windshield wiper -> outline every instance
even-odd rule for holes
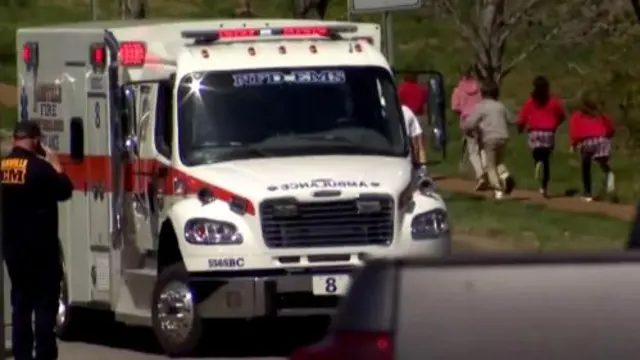
[[[292,136],[292,138],[304,140],[325,142],[342,144],[343,145],[349,145],[357,147],[362,147],[363,144],[354,141],[348,137],[325,134],[323,135],[300,135]]]
[[[322,149],[329,149],[346,151],[363,155],[378,155],[385,156],[394,154],[390,150],[372,147],[364,143],[355,141],[349,137],[338,135],[328,134],[295,134],[268,139],[260,144],[271,150],[271,145],[280,145],[277,149],[287,149],[300,151],[301,148],[308,152],[316,153]],[[269,146],[264,145],[269,144]]]
[[[230,143],[224,144],[216,143],[216,145],[210,144],[200,144],[191,147],[190,151],[193,157],[195,153],[200,153],[203,159],[212,156],[210,161],[214,162],[256,158],[265,158],[275,156],[270,152],[266,151],[261,147],[251,146],[247,146],[237,143]],[[194,160],[196,162],[200,162],[198,161]]]

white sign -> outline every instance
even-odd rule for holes
[[[349,0],[349,11],[355,14],[364,13],[381,12],[390,11],[413,10],[420,8],[422,5],[422,0]]]
[[[313,294],[321,296],[342,295],[346,294],[349,288],[351,281],[350,275],[332,274],[330,275],[319,275],[313,276],[312,283]]]

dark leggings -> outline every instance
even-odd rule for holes
[[[541,186],[542,189],[546,190],[548,186],[550,179],[550,160],[553,149],[549,148],[539,147],[541,148],[533,148],[532,155],[535,163],[541,163],[542,169],[542,176],[540,180]]]
[[[609,173],[611,169],[609,165],[609,157],[603,157],[592,159],[592,154],[582,154],[581,159],[581,172],[583,188],[584,195],[589,196],[592,194],[592,183],[591,164],[593,160],[598,163],[602,171],[605,175]]]

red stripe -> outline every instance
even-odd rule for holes
[[[176,195],[174,179],[179,179],[185,186],[185,194],[194,194],[205,188],[209,189],[216,199],[227,202],[237,201],[246,203],[246,213],[255,215],[255,207],[253,203],[244,197],[210,183],[198,179],[172,167],[165,165],[154,159],[140,159],[131,163],[126,164],[124,170],[124,187],[126,192],[146,193],[150,177],[157,175],[162,167],[166,167],[167,176],[162,179],[159,184],[162,188],[162,193],[168,195]],[[106,193],[113,191],[112,160],[110,156],[85,156],[82,162],[75,162],[66,154],[59,154],[66,173],[72,181],[75,190],[88,192],[93,185],[99,183]]]

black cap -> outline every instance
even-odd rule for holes
[[[42,135],[40,127],[36,122],[30,121],[21,121],[16,124],[13,134],[13,137],[17,139],[33,139],[40,138]]]

